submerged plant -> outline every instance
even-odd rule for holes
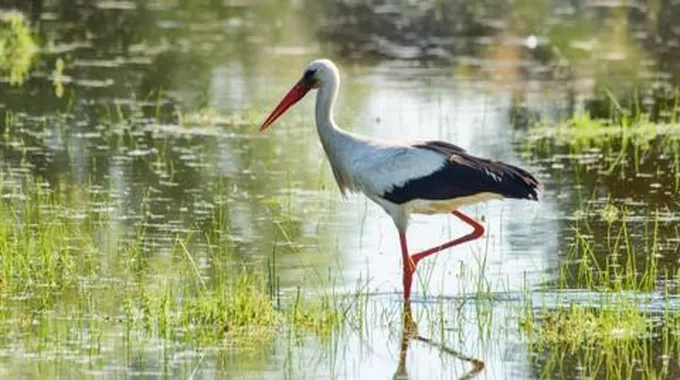
[[[572,352],[589,347],[596,349],[604,349],[623,342],[636,339],[643,336],[653,324],[640,312],[635,304],[631,302],[626,302],[615,304],[609,300],[605,300],[605,305],[601,307],[589,307],[582,305],[572,305],[565,309],[559,309],[552,311],[547,311],[540,317],[543,325],[533,344],[541,344],[549,346],[563,345]]]
[[[0,11],[0,72],[4,73],[8,76],[10,84],[17,85],[22,83],[30,69],[35,55],[38,51],[38,47],[32,35],[29,25],[22,13],[15,11]]]

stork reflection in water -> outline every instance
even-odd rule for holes
[[[459,379],[469,379],[477,376],[484,370],[485,366],[484,362],[480,360],[461,353],[441,343],[436,342],[432,339],[420,335],[414,318],[413,317],[410,302],[404,302],[402,318],[402,331],[400,343],[399,358],[397,369],[393,377],[396,380],[403,380],[408,379],[407,364],[407,355],[411,343],[415,341],[439,350],[441,353],[471,364],[470,370],[463,374]]]

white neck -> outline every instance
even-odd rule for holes
[[[348,161],[351,157],[351,151],[356,149],[359,142],[355,136],[337,127],[333,119],[333,107],[337,96],[339,84],[339,78],[336,74],[332,79],[324,82],[318,91],[315,111],[317,130],[324,150],[332,167],[334,176],[339,186],[340,190],[344,193],[346,189],[352,191],[357,189],[355,182],[348,166]]]
[[[338,91],[339,84],[339,80],[335,78],[323,84],[318,90],[316,101],[315,113],[317,128],[320,138],[324,144],[329,143],[329,141],[325,140],[331,138],[332,132],[339,130],[333,119],[333,110]]]

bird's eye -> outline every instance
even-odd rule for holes
[[[310,81],[314,79],[314,76],[316,72],[316,69],[310,69],[305,71],[304,76],[303,76],[305,80],[310,80]]]
[[[318,84],[318,80],[315,76],[316,72],[316,69],[312,69],[305,71],[305,72],[302,79],[305,84],[313,88],[316,88]]]

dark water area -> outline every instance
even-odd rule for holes
[[[677,90],[680,78],[680,5],[672,1],[628,2],[606,1],[517,1],[505,4],[487,1],[348,1],[333,0],[191,1],[42,1],[4,0],[0,9],[21,11],[30,28],[34,46],[25,43],[16,50],[30,59],[0,60],[0,164],[5,195],[25,179],[45,181],[50,188],[65,190],[74,209],[82,208],[99,194],[113,203],[109,215],[116,223],[116,238],[134,240],[135,227],[145,225],[147,250],[170,246],[176,234],[208,236],[219,226],[220,235],[195,241],[197,251],[214,244],[230,247],[229,265],[259,266],[276,256],[282,294],[318,287],[318,277],[348,293],[363,279],[373,296],[367,317],[377,321],[369,337],[351,335],[338,338],[333,353],[312,341],[287,350],[284,338],[254,362],[224,352],[201,355],[201,367],[184,360],[164,361],[158,350],[142,348],[135,358],[88,374],[159,377],[282,378],[388,378],[400,366],[395,317],[386,317],[383,308],[394,311],[400,294],[400,262],[396,234],[387,215],[361,196],[341,200],[314,130],[310,99],[266,133],[257,131],[260,122],[313,58],[328,57],[336,62],[344,75],[336,119],[343,128],[362,134],[403,139],[440,139],[454,142],[473,153],[521,165],[536,173],[545,186],[541,203],[493,202],[469,209],[487,225],[487,239],[438,258],[428,269],[428,281],[416,285],[418,311],[428,315],[440,300],[447,305],[444,329],[459,349],[486,361],[485,378],[606,377],[602,372],[579,373],[580,353],[565,355],[562,373],[550,365],[548,349],[530,346],[518,332],[506,325],[478,329],[481,319],[517,321],[515,295],[527,289],[551,291],[560,283],[575,291],[590,289],[579,277],[579,262],[570,253],[577,231],[591,240],[595,261],[606,267],[617,233],[625,223],[632,239],[627,249],[642,269],[651,254],[658,256],[657,280],[648,292],[678,293],[668,275],[679,271],[680,231],[677,226],[680,140],[675,128],[630,145],[619,137],[589,146],[543,137],[530,139],[538,122],[551,128],[576,114],[618,121],[644,113],[650,122],[673,125],[680,112]],[[414,341],[408,371],[415,378],[451,377],[463,374],[460,363],[438,358],[438,350]],[[423,246],[462,232],[462,228],[443,216],[414,218],[411,241]],[[52,365],[53,372],[29,371],[32,377],[82,374],[82,363],[69,359]],[[490,305],[468,301],[478,277],[500,300]],[[22,355],[0,353],[4,374],[21,374]],[[679,370],[655,350],[652,368],[664,368],[669,379]],[[661,333],[635,340],[655,345]],[[111,348],[110,358],[121,359],[120,348]],[[561,302],[546,301],[546,309],[558,309]],[[583,298],[597,303],[599,293]]]
[[[334,54],[359,60],[403,60],[425,65],[448,65],[462,67],[492,78],[501,78],[511,87],[520,87],[524,81],[548,81],[561,83],[560,92],[570,112],[584,106],[594,117],[610,117],[614,115],[613,106],[604,92],[611,91],[620,103],[641,106],[655,118],[675,112],[667,101],[676,98],[680,31],[674,23],[680,9],[672,2],[636,3],[616,2],[576,2],[570,1],[544,2],[522,1],[505,4],[494,2],[457,2],[435,1],[413,3],[405,1],[377,1],[363,2],[340,1],[329,4],[317,2],[321,21],[316,30],[324,42],[328,42]]]

